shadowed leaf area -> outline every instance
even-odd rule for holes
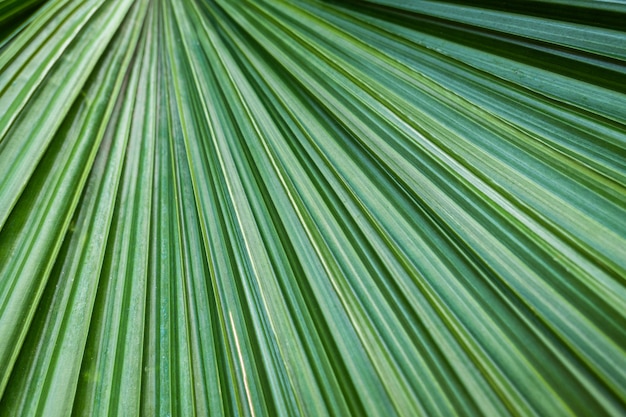
[[[578,0],[490,1],[379,0],[338,2],[311,0],[0,0],[0,416],[511,416],[626,416],[626,5]]]

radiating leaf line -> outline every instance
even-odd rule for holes
[[[371,0],[367,2],[178,0],[5,2],[0,5],[0,32],[0,370],[0,415],[458,415],[624,415],[626,408],[626,222],[626,134],[623,5],[612,3],[552,0],[497,2]]]

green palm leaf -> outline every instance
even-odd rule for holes
[[[626,416],[626,9],[620,3],[560,0],[495,2],[373,0],[369,2],[177,0],[69,0],[0,2],[0,415],[421,415]]]

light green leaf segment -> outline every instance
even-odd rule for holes
[[[626,416],[626,6],[617,2],[534,0],[329,2],[320,0],[68,0],[28,1],[0,0],[0,416],[509,416]]]

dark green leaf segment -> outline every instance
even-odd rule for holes
[[[367,2],[307,0],[0,0],[0,416],[510,416],[626,416],[626,6],[617,2],[570,0],[495,1],[373,0]]]

